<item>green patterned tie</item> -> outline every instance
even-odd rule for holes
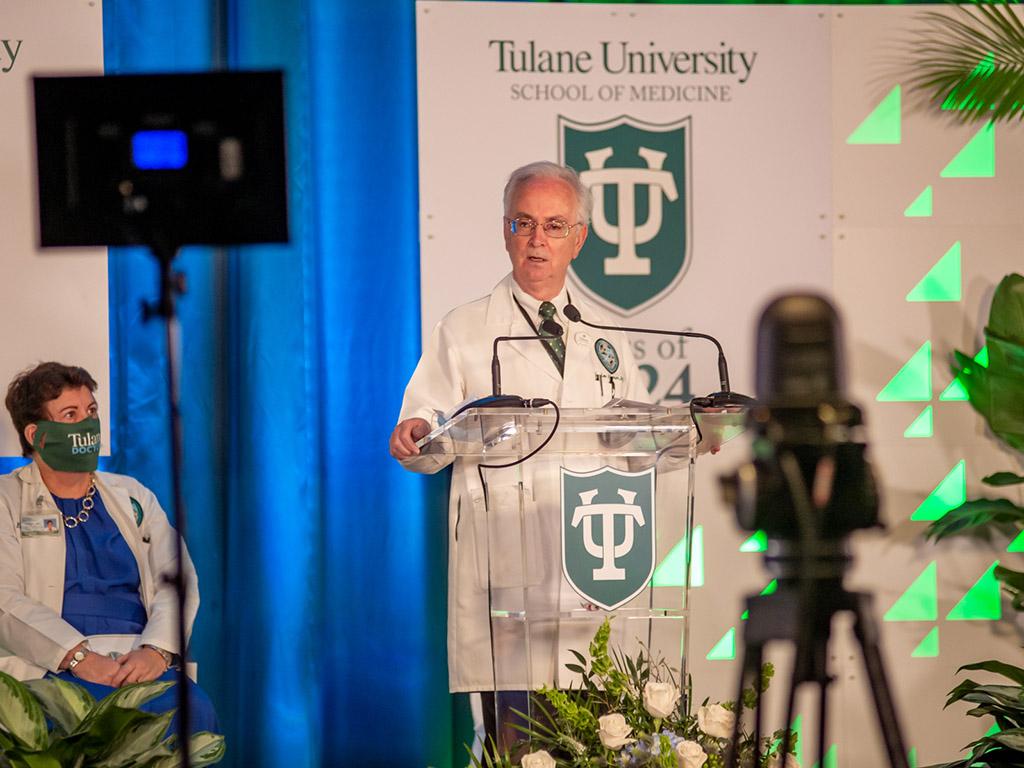
[[[549,355],[555,364],[560,374],[564,376],[564,368],[565,348],[564,343],[561,337],[549,334],[542,330],[539,335],[544,337],[542,341]],[[553,318],[556,312],[555,306],[551,302],[545,301],[540,304],[539,312],[542,319],[542,322]]]

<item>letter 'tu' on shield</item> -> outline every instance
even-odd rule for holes
[[[574,590],[585,600],[608,610],[614,610],[637,596],[649,583],[655,567],[655,467],[635,474],[607,467],[588,472],[576,472],[561,467],[561,527],[563,575]]]
[[[602,122],[586,124],[561,115],[558,119],[559,161],[575,169],[595,198],[589,238],[571,268],[582,289],[596,301],[624,315],[633,315],[661,300],[673,290],[689,268],[692,236],[691,151],[691,117],[666,124],[650,123],[625,115]]]

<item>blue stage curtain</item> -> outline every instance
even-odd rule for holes
[[[443,477],[428,482],[402,471],[387,454],[387,439],[420,347],[419,307],[414,4],[401,0],[364,4],[317,0],[223,0],[219,5],[203,0],[105,0],[103,13],[108,73],[207,69],[223,59],[231,69],[284,69],[286,84],[291,244],[234,249],[186,249],[179,262],[190,284],[181,305],[184,346],[183,408],[186,442],[185,482],[190,549],[199,571],[203,602],[193,644],[202,683],[213,697],[229,740],[227,766],[451,765],[451,722],[445,663],[445,529]],[[142,325],[139,301],[156,293],[156,271],[144,251],[116,248],[110,258],[113,469],[138,476],[169,503],[163,336],[158,325]]]

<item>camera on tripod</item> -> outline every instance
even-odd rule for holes
[[[827,690],[833,679],[828,669],[828,647],[833,617],[838,613],[853,613],[853,630],[862,654],[881,731],[891,768],[907,768],[907,758],[895,706],[883,665],[879,630],[874,620],[871,594],[846,591],[842,578],[852,562],[847,539],[853,531],[879,526],[878,492],[866,452],[861,411],[844,397],[845,372],[839,316],[830,303],[819,295],[797,294],[775,299],[762,313],[757,329],[756,404],[748,411],[747,424],[753,435],[752,459],[721,481],[726,500],[734,506],[739,525],[747,531],[764,530],[769,540],[764,563],[779,581],[776,592],[748,596],[737,704],[737,719],[725,768],[737,768],[736,743],[746,681],[758,677],[768,642],[784,640],[794,644],[793,666],[786,702],[784,728],[794,722],[796,688],[807,682],[818,686],[818,765],[824,765],[827,736]],[[762,733],[761,695],[758,687],[755,708],[757,738]],[[778,752],[785,755],[793,748],[792,732],[787,730]]]
[[[725,500],[734,507],[739,527],[748,531],[764,530],[770,542],[766,562],[783,579],[794,575],[796,541],[815,541],[816,554],[826,558],[834,557],[836,545],[853,531],[879,525],[877,491],[871,467],[866,458],[861,410],[844,398],[844,372],[840,323],[834,308],[824,299],[813,295],[790,295],[772,302],[763,313],[757,330],[757,402],[749,411],[746,423],[753,436],[752,459],[721,481]]]

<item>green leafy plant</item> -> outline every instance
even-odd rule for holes
[[[175,735],[164,737],[174,713],[150,714],[136,708],[166,691],[174,682],[150,682],[123,686],[98,702],[81,686],[54,677],[22,682],[0,671],[0,768],[175,768],[180,762]],[[217,763],[224,757],[225,748],[223,736],[201,731],[191,737],[189,745],[191,764],[197,768]]]
[[[962,5],[950,4],[948,12],[928,11],[918,15],[918,27],[909,56],[909,76],[904,80],[910,88],[924,94],[926,99],[954,120],[965,122],[984,120],[998,121],[1024,118],[1024,25],[1014,12],[1013,5],[1005,0],[975,0]]]
[[[667,663],[643,648],[633,657],[609,648],[610,622],[606,619],[590,644],[588,657],[577,651],[570,651],[577,660],[565,667],[580,676],[580,687],[564,690],[545,687],[533,695],[532,715],[518,713],[527,725],[516,727],[524,734],[521,742],[503,753],[490,744],[482,759],[473,758],[475,768],[556,768],[723,768],[731,733],[735,703],[709,704],[706,699],[696,713],[681,709],[681,693],[672,681],[677,677]],[[793,755],[782,761],[779,749],[786,731],[782,730],[762,739],[760,768],[796,765]],[[738,746],[739,764],[748,768],[753,765],[754,737],[741,728]],[[767,689],[775,670],[767,663],[756,685],[762,692]],[[752,687],[743,692],[744,708],[753,709],[758,692]],[[796,749],[796,738],[790,738],[790,750]]]
[[[1016,452],[1024,452],[1024,276],[1011,273],[1001,281],[995,292],[985,332],[987,359],[956,351],[953,372],[966,391],[972,406],[985,420],[994,437]],[[970,768],[977,765],[998,768],[1024,766],[1024,670],[1003,662],[991,660],[966,665],[959,670],[982,670],[1004,676],[1012,685],[983,685],[967,679],[951,690],[946,706],[962,701],[975,705],[967,714],[974,717],[992,716],[1000,730],[968,745],[969,754],[964,758],[944,764],[943,768]],[[959,534],[988,538],[995,532],[1010,536],[1019,535],[1024,528],[1024,508],[1006,498],[978,498],[967,501],[930,525],[925,536],[938,540]],[[993,571],[1017,611],[1024,611],[1024,573],[999,565]],[[1012,471],[1003,470],[986,476],[982,481],[992,488],[1010,487],[1024,483],[1024,477]],[[1020,40],[1022,57],[1024,53],[1023,35]]]
[[[1005,276],[996,289],[985,330],[987,361],[979,361],[960,351],[954,351],[955,362],[952,371],[967,393],[971,405],[985,420],[994,436],[1014,451],[1024,452],[1024,277],[1016,273]],[[1024,508],[1008,499],[987,497],[969,500],[930,525],[925,535],[936,540],[963,533],[986,538],[997,531],[1007,535],[1018,535],[1024,527]],[[1021,609],[1021,588],[1024,584],[1024,574],[999,566],[996,575],[1014,596],[1014,608]],[[986,476],[982,482],[994,488],[1004,488],[1024,483],[1024,476],[1004,470]]]
[[[1001,675],[1012,681],[1014,685],[979,684],[969,679],[962,682],[950,692],[946,707],[959,700],[976,705],[967,714],[976,717],[992,716],[999,727],[999,731],[984,736],[968,745],[969,754],[965,758],[931,768],[970,768],[977,765],[986,768],[1020,768],[1024,763],[1024,669],[998,661],[992,660],[965,665],[957,671],[981,670]]]

